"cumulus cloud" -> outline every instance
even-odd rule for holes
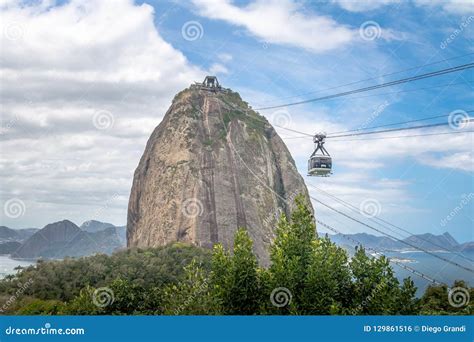
[[[21,225],[41,226],[54,220],[69,218],[79,223],[83,218],[96,218],[123,225],[126,217],[126,208],[133,172],[143,151],[148,136],[160,121],[174,94],[196,80],[203,78],[205,72],[190,64],[182,53],[175,49],[161,37],[154,24],[154,8],[146,4],[136,5],[130,0],[110,1],[74,1],[54,6],[47,0],[25,4],[14,1],[4,2],[1,7],[2,22],[1,61],[0,67],[2,103],[1,118],[2,159],[0,160],[1,196],[2,203],[13,196],[26,202],[26,211],[21,220],[2,219],[2,224],[14,226]],[[94,217],[106,205],[107,209]]]
[[[416,6],[424,8],[429,8],[433,9],[439,7],[447,13],[456,14],[472,14],[474,10],[474,6],[471,0],[412,0],[412,3]],[[405,5],[410,2],[403,2],[399,0],[366,0],[362,1],[352,0],[333,0],[333,2],[338,4],[342,8],[351,12],[363,12],[381,9],[389,5],[399,5],[403,4]]]
[[[199,14],[212,19],[223,20],[232,24],[245,28],[247,32],[265,42],[300,47],[316,52],[323,52],[339,48],[348,44],[357,36],[357,32],[327,16],[317,15],[306,11],[300,3],[287,0],[258,0],[243,7],[238,7],[228,0],[221,1],[207,0],[192,0]]]
[[[449,13],[458,14],[470,14],[474,13],[474,3],[470,0],[413,0],[417,6],[423,6],[433,8],[437,7],[441,7],[445,11]]]
[[[333,0],[332,2],[336,3],[342,8],[348,11],[355,12],[363,12],[378,9],[387,5],[400,3],[400,0],[365,0],[361,1],[353,0]]]
[[[211,65],[209,70],[211,74],[216,75],[228,74],[229,71],[225,65],[219,63],[215,63]]]
[[[218,54],[218,59],[225,63],[228,62],[232,61],[233,57],[231,54],[225,53],[220,53],[222,54]]]
[[[454,153],[450,155],[446,155],[436,158],[431,155],[422,156],[420,161],[427,165],[432,166],[436,168],[447,168],[451,169],[462,170],[470,172],[474,172],[474,154],[471,150],[462,152]]]

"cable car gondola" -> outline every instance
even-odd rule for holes
[[[325,141],[326,135],[322,133],[314,135],[313,140],[315,144],[315,149],[308,161],[308,176],[317,176],[326,177],[331,174],[332,166],[332,159],[327,151],[323,146]]]

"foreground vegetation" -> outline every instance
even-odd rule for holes
[[[368,315],[473,314],[474,305],[470,303],[457,307],[450,303],[447,286],[430,286],[419,300],[415,295],[416,289],[410,277],[399,283],[387,259],[369,257],[363,248],[359,248],[350,260],[346,251],[332,243],[327,237],[317,238],[312,214],[299,197],[290,221],[284,215],[280,219],[270,251],[271,267],[260,268],[252,249],[252,241],[244,228],[237,231],[232,252],[227,251],[219,244],[211,251],[181,244],[151,249],[133,249],[119,252],[111,256],[99,255],[86,258],[44,262],[24,269],[0,282],[0,309],[4,314],[47,315],[66,314],[81,315],[85,314],[208,315],[253,315],[257,314],[302,315]],[[474,290],[459,280],[452,287],[463,288],[468,297],[474,295]]]

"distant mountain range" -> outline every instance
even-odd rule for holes
[[[84,222],[80,227],[68,220],[58,221],[47,225],[41,229],[32,228],[24,229],[12,229],[4,226],[0,227],[0,254],[9,254],[12,258],[25,259],[35,259],[39,258],[54,259],[60,259],[67,256],[72,257],[78,257],[101,253],[110,254],[114,251],[126,246],[126,226],[117,227],[111,224],[93,220]]]
[[[378,251],[415,251],[417,247],[433,252],[434,251],[445,251],[469,253],[474,252],[474,243],[473,241],[460,244],[447,232],[440,235],[436,235],[429,233],[414,235],[398,241],[389,237],[381,236],[376,236],[364,233],[350,234],[341,234],[329,235],[330,239],[338,245],[348,247],[352,249],[359,245],[355,241],[359,242],[366,247],[372,248]]]
[[[64,220],[49,224],[42,228],[13,229],[0,225],[0,254],[9,254],[12,258],[25,259],[35,259],[39,258],[54,259],[60,259],[66,257],[80,257],[99,253],[110,254],[116,250],[126,246],[126,226],[115,226],[109,223],[92,220],[84,222],[80,227],[68,220]],[[474,241],[460,244],[446,231],[443,235],[435,235],[430,233],[414,235],[400,241],[388,237],[371,235],[366,233],[329,235],[330,239],[337,244],[349,250],[353,250],[359,243],[365,246],[381,252],[388,251],[413,251],[417,249],[411,246],[419,247],[431,251],[446,251],[472,253],[474,249]]]
[[[0,226],[0,243],[14,241],[21,242],[27,239],[32,235],[40,229],[36,228],[14,229],[12,229],[4,226]]]

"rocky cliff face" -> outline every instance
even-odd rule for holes
[[[238,227],[246,227],[254,242],[254,250],[263,264],[268,262],[268,245],[274,236],[275,223],[280,212],[289,213],[294,197],[301,193],[309,200],[305,185],[286,146],[266,119],[250,109],[238,94],[230,91],[216,93],[198,89],[186,89],[177,95],[162,121],[152,134],[135,173],[129,202],[127,228],[127,243],[129,247],[161,246],[174,241],[181,241],[207,247],[219,242],[228,247],[232,245],[234,234]]]

